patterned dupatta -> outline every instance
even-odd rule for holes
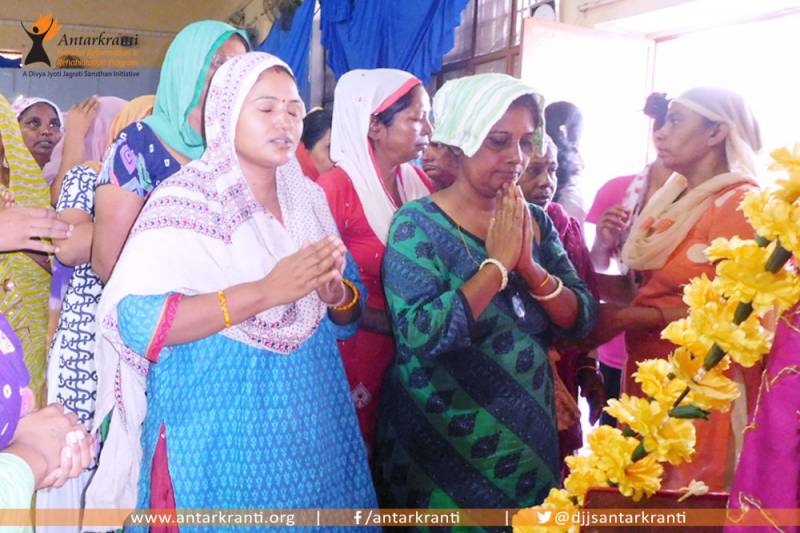
[[[291,72],[283,62],[267,53],[253,52],[231,59],[220,68],[210,85],[205,113],[207,148],[203,155],[163,182],[152,194],[137,221],[98,306],[98,342],[95,358],[98,370],[98,392],[95,428],[113,410],[111,426],[94,480],[87,494],[87,507],[134,508],[142,453],[139,440],[146,411],[145,387],[148,364],[144,356],[157,354],[161,349],[167,332],[155,333],[147,354],[135,353],[121,341],[116,305],[127,295],[147,295],[177,292],[187,295],[204,294],[265,277],[281,259],[299,250],[305,242],[313,242],[338,232],[321,188],[303,175],[295,158],[276,170],[276,184],[284,225],[279,222],[256,200],[240,168],[234,145],[235,126],[244,100],[262,72],[277,65]],[[291,304],[275,307],[219,333],[264,351],[264,356],[289,355],[315,332],[328,309],[314,292]]]

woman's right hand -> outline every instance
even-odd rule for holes
[[[54,245],[39,239],[47,239],[62,240],[71,237],[72,226],[60,220],[53,209],[39,208],[30,208],[14,206],[0,210],[0,252],[23,250],[47,253],[54,253],[56,249]]]
[[[617,246],[620,240],[620,235],[627,225],[629,220],[630,214],[629,210],[619,205],[615,205],[606,210],[601,217],[597,224],[597,242],[606,250],[614,250]]]
[[[505,184],[498,193],[498,197],[494,215],[490,222],[486,240],[486,249],[489,256],[499,261],[510,271],[516,267],[521,253],[524,228],[525,203],[520,196],[519,189],[512,184]]]
[[[87,434],[74,413],[69,412],[65,413],[62,405],[52,404],[42,409],[28,414],[20,420],[11,443],[5,451],[17,455],[27,462],[34,473],[37,488],[61,487],[67,479],[76,477],[88,466],[95,455],[95,439]]]
[[[99,107],[99,102],[96,96],[90,96],[80,102],[73,105],[69,110],[69,119],[66,126],[67,131],[75,134],[81,137],[85,136],[89,130]]]
[[[266,296],[271,303],[270,307],[289,304],[298,300],[310,293],[341,277],[340,266],[345,252],[341,241],[338,237],[328,236],[319,241],[305,246],[297,252],[280,260],[268,275],[264,278],[262,286]]]

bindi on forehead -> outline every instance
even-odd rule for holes
[[[282,103],[294,103],[299,104],[303,101],[299,99],[289,99],[279,98],[275,96],[267,95],[261,95],[263,96],[258,96],[253,100],[258,101],[265,100],[276,101]]]

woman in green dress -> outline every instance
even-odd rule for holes
[[[397,347],[396,359],[390,369],[381,411],[377,457],[378,489],[383,507],[446,508],[516,508],[538,504],[559,481],[559,456],[552,375],[547,353],[552,336],[581,339],[592,329],[597,305],[570,263],[550,219],[539,207],[527,204],[516,184],[542,137],[542,99],[530,87],[507,75],[487,74],[450,81],[437,93],[433,108],[437,122],[432,141],[448,145],[458,159],[458,174],[453,186],[402,206],[393,219],[383,267],[384,286]]]

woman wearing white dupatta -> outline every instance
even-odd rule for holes
[[[396,210],[405,203],[430,194],[432,186],[423,171],[408,162],[420,157],[427,146],[432,131],[428,116],[430,109],[429,97],[420,81],[409,73],[394,69],[353,70],[342,76],[336,87],[331,137],[331,158],[338,166],[322,175],[317,182],[325,191],[342,239],[356,262],[369,295],[366,309],[358,334],[339,345],[365,441],[370,451],[374,443],[379,397],[386,370],[394,356],[394,342],[388,320],[381,276],[381,267],[391,221]]]
[[[641,280],[631,305],[620,308],[608,305],[602,307],[594,341],[603,342],[621,331],[625,332],[627,359],[623,374],[622,393],[641,395],[641,388],[633,376],[639,362],[654,357],[666,357],[676,346],[660,337],[661,330],[670,322],[686,315],[686,308],[682,300],[683,287],[692,279],[704,275],[712,279],[716,273],[704,250],[716,237],[754,238],[754,232],[738,208],[745,193],[756,187],[755,154],[761,146],[758,124],[741,96],[727,90],[703,87],[689,90],[671,102],[665,125],[655,133],[655,144],[662,163],[674,173],[650,199],[635,222],[621,253],[622,260]],[[715,492],[729,489],[733,470],[734,446],[742,429],[735,426],[740,422],[746,423],[747,401],[745,397],[728,413],[713,412],[708,422],[696,423],[697,449],[691,464],[666,467],[662,488],[681,489],[693,479],[702,480]],[[736,368],[730,374],[742,384],[758,386],[758,371]]]
[[[303,176],[293,154],[301,133],[304,108],[288,66],[265,53],[249,53],[227,61],[217,72],[210,86],[205,115],[207,148],[203,156],[163,182],[151,196],[137,222],[99,304],[97,361],[99,385],[95,428],[112,409],[111,425],[87,499],[87,508],[336,508],[374,507],[375,498],[364,449],[335,341],[354,333],[360,309],[358,272],[340,242],[322,190]]]

